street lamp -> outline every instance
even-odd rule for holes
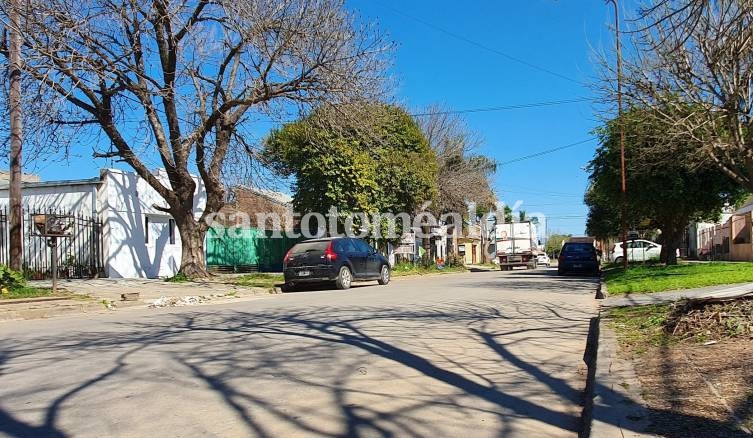
[[[622,106],[622,62],[620,38],[619,15],[619,8],[617,0],[606,0],[607,3],[613,3],[615,14],[615,35],[616,47],[617,69],[617,91],[618,113],[620,156],[621,199],[621,226],[623,259],[623,268],[627,269],[628,265],[627,250],[627,236],[626,213],[627,204],[625,150],[625,139],[624,124],[622,118],[623,113]]]

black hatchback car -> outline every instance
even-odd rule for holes
[[[561,275],[572,272],[577,272],[595,275],[599,274],[600,265],[596,248],[590,243],[566,242],[562,248],[558,260],[558,274]]]
[[[354,281],[378,280],[379,284],[386,285],[390,280],[390,266],[388,260],[362,239],[343,237],[306,240],[298,243],[287,252],[284,259],[283,270],[285,282],[285,289],[290,290],[301,284],[307,283],[334,282],[337,289],[348,289]]]

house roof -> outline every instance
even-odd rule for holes
[[[292,201],[292,197],[286,194],[279,192],[265,189],[255,188],[243,185],[234,187],[237,190],[241,190],[253,193],[267,199],[272,202],[282,205],[289,205]]]
[[[747,213],[753,211],[753,195],[749,197],[748,197],[742,207],[733,212],[734,215],[739,215]]]
[[[22,182],[22,188],[30,188],[53,187],[69,186],[88,185],[93,185],[101,183],[101,180],[99,177],[85,179],[65,180],[48,181],[38,182]],[[7,189],[9,188],[9,182],[2,181],[0,184],[0,190]]]

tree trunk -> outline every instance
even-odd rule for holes
[[[662,245],[662,249],[660,259],[663,262],[667,265],[677,265],[677,250],[682,240],[682,235],[684,232],[684,228],[680,228],[678,229],[668,229],[664,236],[664,241]]]
[[[205,237],[208,226],[203,222],[197,221],[193,216],[191,212],[179,219],[176,214],[176,224],[181,236],[182,254],[181,262],[179,271],[190,278],[206,278],[210,276],[206,266]]]

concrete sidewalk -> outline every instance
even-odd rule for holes
[[[590,437],[651,437],[656,435],[645,432],[650,424],[649,412],[641,396],[640,384],[634,371],[632,361],[618,355],[619,347],[617,339],[612,329],[599,317],[597,340],[597,353],[594,365],[592,391],[589,397],[593,397],[593,406],[590,416]],[[753,294],[753,282],[734,285],[725,285],[683,290],[609,297],[600,301],[602,311],[612,307],[633,306],[667,303],[688,298],[696,299],[709,298],[733,298]],[[606,291],[606,286],[602,283],[602,288]]]
[[[267,289],[241,286],[232,284],[232,276],[223,275],[204,281],[197,281],[178,283],[165,281],[161,279],[112,279],[108,278],[96,279],[67,279],[59,281],[59,287],[72,293],[89,295],[100,300],[107,300],[117,302],[121,300],[121,294],[136,292],[140,294],[140,300],[148,304],[163,296],[171,296],[180,297],[189,296],[234,295],[239,296],[265,294],[269,293]],[[32,286],[42,288],[50,288],[52,283],[48,280],[28,282]]]
[[[723,285],[692,289],[678,290],[662,292],[638,294],[630,294],[626,296],[617,296],[609,297],[601,301],[602,308],[644,305],[666,303],[671,302],[687,298],[691,299],[714,298],[735,298],[753,294],[753,283],[743,283],[734,285]],[[605,291],[606,286],[602,285]]]
[[[158,279],[59,279],[59,289],[74,294],[71,298],[52,299],[48,297],[35,299],[14,301],[7,300],[0,304],[0,321],[27,319],[36,319],[85,313],[98,313],[129,308],[145,308],[159,300],[166,306],[188,304],[202,304],[210,301],[214,303],[268,295],[275,291],[264,288],[249,287],[232,284],[232,275],[224,275],[215,277],[208,281],[198,282],[173,283]],[[41,288],[51,288],[51,280],[29,281],[30,286]],[[122,301],[121,294],[139,292],[139,299],[135,301]]]

